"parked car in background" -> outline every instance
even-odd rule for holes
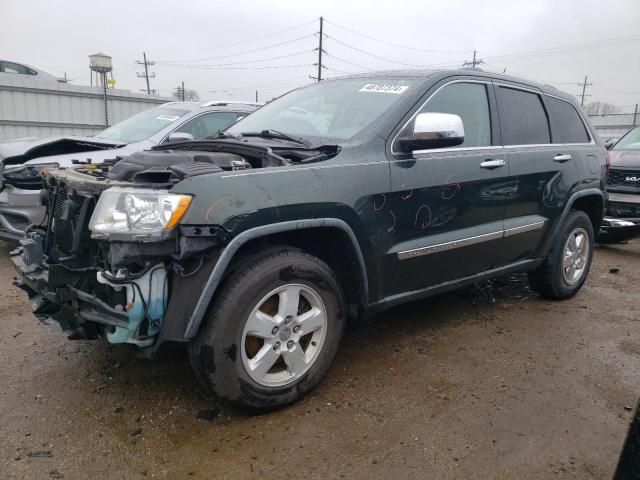
[[[640,127],[635,127],[618,140],[609,150],[610,164],[607,180],[607,186],[608,198],[606,216],[603,222],[602,231],[602,240],[618,241],[627,239],[640,234]]]
[[[29,65],[0,59],[0,79],[3,75],[20,76],[24,76],[31,79],[51,81],[64,83],[66,79],[57,77]]]
[[[268,410],[294,402],[315,387],[328,371],[336,355],[347,317],[373,314],[392,306],[516,271],[528,273],[531,287],[545,297],[564,300],[579,292],[590,270],[596,233],[603,217],[606,168],[605,152],[574,98],[550,87],[507,76],[462,69],[450,71],[401,71],[364,74],[319,82],[281,96],[212,139],[160,145],[117,162],[48,171],[45,175],[48,222],[31,230],[10,255],[20,277],[15,284],[27,291],[34,314],[72,339],[105,337],[112,344],[129,343],[151,357],[166,342],[188,342],[191,364],[201,383],[231,402],[254,409]]]
[[[20,238],[27,225],[40,223],[43,219],[45,210],[41,203],[40,192],[42,185],[40,174],[41,170],[53,166],[68,167],[76,163],[101,163],[106,160],[125,157],[134,152],[148,149],[161,143],[188,140],[202,140],[217,133],[258,108],[262,104],[228,101],[213,101],[209,102],[172,102],[144,111],[118,123],[91,137],[69,136],[52,137],[40,139],[29,138],[0,142],[0,219],[0,239],[13,240]],[[7,167],[13,164],[21,164],[21,167]]]

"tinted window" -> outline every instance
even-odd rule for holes
[[[216,112],[198,116],[186,123],[177,130],[177,132],[188,133],[192,135],[195,140],[200,140],[216,134],[219,131],[224,130],[236,121],[237,115],[235,112]]]
[[[23,65],[11,62],[0,62],[0,71],[6,73],[21,74],[32,75],[36,75],[37,73],[31,69]]]
[[[420,113],[428,112],[456,114],[462,119],[465,135],[464,141],[461,147],[491,146],[491,132],[489,108],[486,88],[485,84],[467,83],[454,83],[443,88],[435,94],[421,110]]]
[[[497,94],[503,145],[550,144],[549,126],[546,114],[539,95],[535,93],[504,87],[498,87]]]
[[[553,143],[588,143],[590,140],[585,126],[574,106],[568,102],[551,97],[546,97],[546,102],[549,112],[551,120]]]

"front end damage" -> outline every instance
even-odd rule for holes
[[[122,160],[46,171],[42,200],[46,205],[46,215],[42,224],[30,226],[10,257],[19,275],[15,284],[27,292],[33,312],[40,321],[61,330],[69,339],[92,339],[101,337],[112,343],[129,343],[153,353],[166,341],[188,341],[196,332],[187,329],[203,289],[231,235],[221,226],[213,224],[194,225],[180,223],[181,216],[189,207],[192,195],[171,193],[172,187],[193,176],[223,173],[227,171],[290,165],[297,162],[318,161],[336,153],[336,147],[281,149],[276,155],[270,147],[243,142],[220,140],[169,145],[163,150],[138,152]]]
[[[165,341],[185,341],[184,331],[200,292],[200,287],[212,270],[220,248],[229,240],[226,232],[218,226],[178,226],[161,234],[137,235],[106,235],[99,232],[92,234],[90,222],[100,198],[106,191],[135,187],[132,191],[137,192],[142,185],[163,191],[182,177],[176,177],[169,182],[166,174],[160,183],[132,182],[131,172],[119,176],[127,180],[120,180],[109,174],[114,164],[101,166],[89,165],[74,169],[51,170],[45,178],[46,219],[40,226],[32,226],[11,253],[11,259],[19,275],[14,284],[28,293],[33,312],[40,321],[61,331],[70,339],[92,339],[101,337],[112,343],[127,343],[142,347],[157,347]],[[215,171],[214,165],[199,165],[201,171]],[[155,168],[151,175],[161,177],[160,169]],[[166,318],[171,318],[171,325],[165,328]],[[138,168],[136,173],[147,174]]]
[[[11,252],[11,259],[19,274],[15,284],[27,292],[33,312],[40,321],[62,331],[70,339],[91,339],[102,337],[111,343],[129,343],[143,348],[167,341],[185,341],[184,332],[191,313],[186,306],[196,304],[200,290],[196,283],[203,282],[215,264],[217,252],[227,240],[227,235],[221,227],[208,227],[204,236],[201,228],[179,227],[164,239],[151,243],[140,241],[122,241],[91,238],[88,226],[103,184],[80,192],[62,178],[54,175],[47,177],[51,217],[47,219],[48,228],[34,228],[19,242],[19,246]],[[163,329],[165,320],[170,315],[172,320],[171,328]]]

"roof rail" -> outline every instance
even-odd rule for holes
[[[240,101],[213,100],[215,101],[208,101],[201,104],[202,107],[222,106],[231,105],[247,105],[259,107],[265,104],[260,102]]]

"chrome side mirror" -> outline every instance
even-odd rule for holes
[[[458,115],[445,113],[438,113],[428,112],[417,115],[413,123],[413,130],[400,135],[398,140],[400,147],[403,152],[411,152],[416,150],[449,147],[459,145],[464,142],[464,128],[462,120]]]

